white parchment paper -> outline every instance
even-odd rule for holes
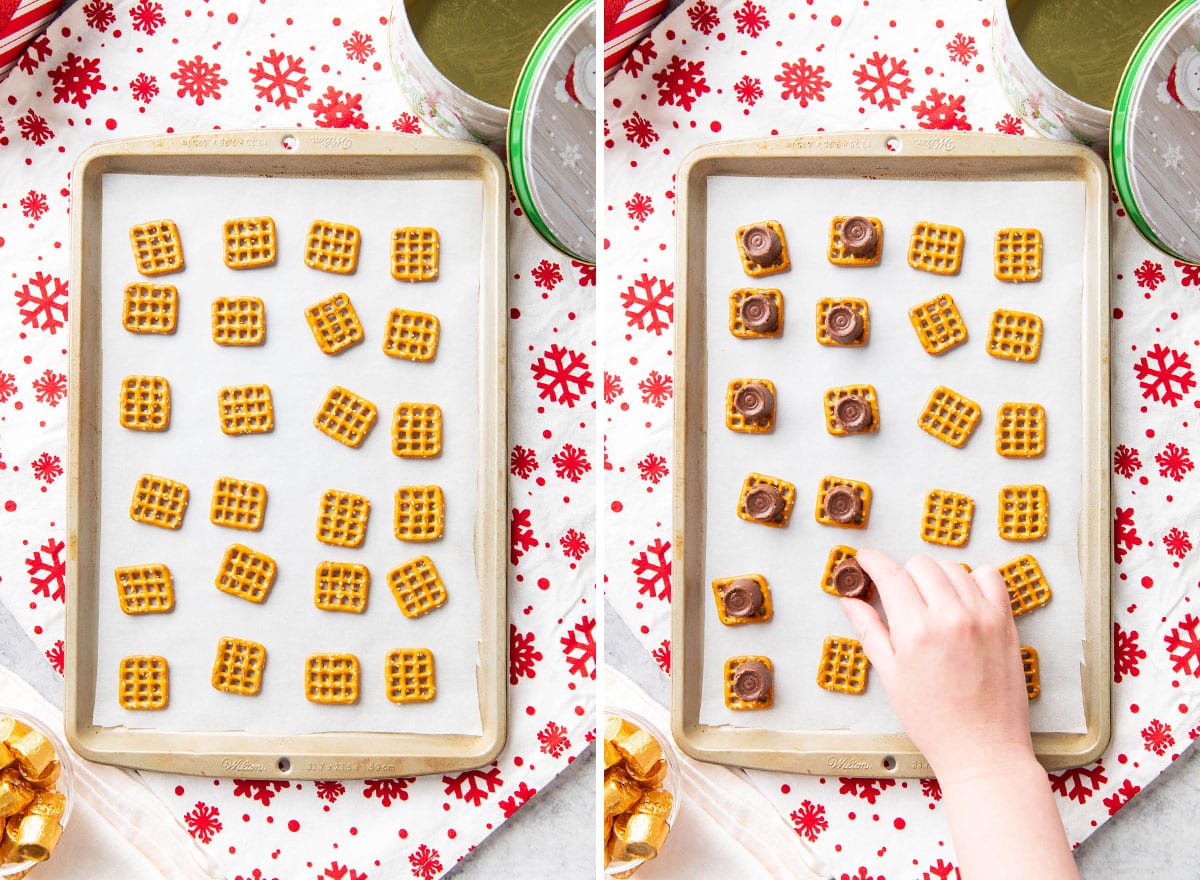
[[[479,451],[477,359],[483,192],[479,181],[172,177],[108,173],[103,179],[102,286],[102,321],[102,457],[99,639],[95,723],[176,731],[239,730],[296,735],[324,730],[480,734],[478,687],[480,596],[473,549]],[[120,324],[123,288],[137,279],[127,231],[135,223],[171,217],[179,228],[187,268],[158,279],[179,289],[179,325],[174,335],[131,334]],[[112,574],[114,566],[164,562],[174,574],[177,607],[170,614],[127,616],[120,611]],[[401,485],[441,484],[447,500],[444,539],[423,544],[399,542],[393,535],[394,492]],[[436,460],[400,459],[391,453],[390,423],[399,401],[437,402],[444,412],[443,453]],[[131,374],[165,375],[171,384],[171,427],[161,434],[126,430],[119,425],[117,407],[121,380]],[[127,712],[116,703],[119,659],[141,653],[165,655],[170,665],[170,707],[156,712]],[[328,390],[337,383],[375,402],[380,416],[363,445],[352,450],[314,429],[312,419]],[[262,692],[252,698],[218,692],[209,683],[219,637],[249,638],[265,644],[268,654]],[[304,697],[305,659],[313,652],[354,652],[361,663],[361,696],[356,706],[317,705]],[[414,621],[402,616],[386,582],[387,571],[422,553],[431,556],[450,594],[446,605]],[[268,553],[279,565],[269,598],[262,606],[219,592],[213,584],[224,551],[234,542]],[[272,215],[279,240],[277,261],[269,268],[233,271],[222,263],[222,224],[227,218]],[[426,646],[435,652],[437,697],[429,703],[393,704],[384,695],[384,658],[389,649]],[[186,482],[192,494],[182,528],[172,532],[131,521],[128,510],[136,481],[145,472]],[[311,269],[302,263],[307,227],[315,218],[355,224],[363,240],[356,274],[345,277]],[[432,283],[399,283],[389,275],[390,232],[401,226],[435,226],[441,235],[440,278]],[[369,602],[363,615],[320,611],[313,604],[314,570],[322,560],[365,563],[371,571]],[[372,501],[366,539],[358,549],[322,545],[314,538],[320,499],[331,487],[362,494]],[[217,394],[222,385],[269,384],[275,409],[275,430],[267,435],[225,436],[218,426]],[[212,342],[210,312],[213,297],[255,295],[266,302],[267,343],[259,347],[223,347]],[[221,475],[265,484],[269,497],[262,531],[241,531],[215,526],[208,519],[213,486]],[[397,307],[432,312],[442,323],[435,361],[418,363],[389,358],[381,349],[388,312]],[[365,340],[333,357],[321,353],[304,318],[305,307],[340,291],[348,294],[364,327]]]
[[[1084,602],[1077,548],[1083,445],[1079,399],[1081,372],[1082,257],[1084,253],[1084,186],[1077,181],[919,181],[711,177],[708,182],[707,291],[707,509],[705,584],[718,577],[757,572],[768,578],[775,618],[765,625],[722,626],[713,607],[704,615],[702,723],[787,730],[839,730],[890,734],[901,730],[877,678],[860,697],[829,693],[814,684],[822,642],[827,635],[854,635],[836,600],[820,590],[820,580],[832,545],[876,546],[902,561],[918,553],[973,564],[999,564],[1027,552],[1038,558],[1054,594],[1049,604],[1017,619],[1021,640],[1039,651],[1042,693],[1032,704],[1033,731],[1085,732],[1081,677]],[[998,493],[1004,484],[1041,483],[1049,489],[1050,527],[1047,539],[1024,543],[1003,541],[997,534]],[[1041,402],[1049,412],[1047,454],[1032,460],[1005,459],[994,451],[997,408],[1005,401]],[[932,389],[941,383],[981,403],[984,415],[965,448],[955,449],[919,430],[916,421]],[[785,333],[778,339],[740,340],[728,332],[728,295],[738,287],[776,287],[784,293]],[[977,503],[969,543],[959,550],[927,544],[918,537],[925,496],[934,487],[969,494]],[[770,711],[734,712],[723,705],[723,665],[728,656],[766,654],[775,666],[775,705]],[[778,389],[775,433],[761,436],[731,432],[724,425],[725,394],[729,379],[769,377]],[[874,268],[832,266],[825,255],[832,215],[878,216],[884,225],[882,262]],[[993,358],[984,347],[992,313],[998,307],[1034,312],[1045,320],[1041,358],[1031,365]],[[955,277],[938,276],[908,267],[905,254],[915,221],[959,225],[966,235],[962,271]],[[1039,227],[1046,241],[1042,281],[1008,284],[993,278],[993,235],[1001,227]],[[746,522],[735,515],[743,479],[751,470],[785,479],[796,485],[797,498],[789,526],[778,530]],[[825,388],[864,383],[876,386],[881,430],[864,436],[835,437],[827,433],[822,407]],[[969,341],[937,358],[923,352],[907,315],[909,308],[942,293],[952,294],[968,327]],[[867,529],[828,528],[813,520],[818,484],[826,474],[868,482],[874,490]],[[734,238],[736,227],[768,219],[778,220],[786,231],[792,270],[756,280],[743,274]],[[821,297],[860,297],[870,302],[870,342],[861,348],[822,347],[815,341],[815,304]]]

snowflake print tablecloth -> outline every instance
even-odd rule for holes
[[[161,132],[259,127],[378,129],[421,134],[421,124],[401,97],[387,63],[387,18],[391,4],[380,0],[334,11],[322,3],[81,0],[32,43],[0,90],[0,272],[7,286],[0,300],[0,598],[61,673],[63,656],[66,382],[69,256],[69,172],[78,152],[99,139]],[[507,749],[492,766],[451,775],[354,781],[268,782],[141,774],[170,812],[213,855],[227,878],[437,878],[551,780],[594,738],[595,627],[593,558],[595,473],[589,443],[594,419],[594,268],[564,258],[540,240],[513,203],[509,224],[510,490],[510,723]]]
[[[605,94],[605,238],[598,324],[604,337],[605,548],[607,597],[665,672],[670,672],[672,349],[675,257],[674,174],[685,154],[705,142],[788,133],[861,129],[926,129],[1029,134],[1003,96],[990,54],[990,1],[883,4],[827,0],[787,3],[768,0],[689,0],[635,48]],[[1191,489],[1199,398],[1194,368],[1200,355],[1200,269],[1174,262],[1144,242],[1113,203],[1113,313],[1114,723],[1112,745],[1096,763],[1049,775],[1072,842],[1082,841],[1133,797],[1200,734],[1200,612],[1192,606],[1198,584],[1193,545],[1200,495]],[[957,878],[947,828],[938,815],[937,781],[822,778],[751,771],[749,775],[802,837],[819,849],[841,878]]]

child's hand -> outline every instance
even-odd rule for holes
[[[858,599],[842,599],[842,605],[904,728],[940,778],[970,772],[973,765],[1002,766],[1012,760],[1030,760],[1033,754],[1029,728],[1029,713],[1017,633],[1006,588],[1000,574],[991,566],[968,573],[959,565],[917,556],[902,567],[881,552],[863,548],[856,557],[875,583],[889,621],[885,625],[873,606]]]

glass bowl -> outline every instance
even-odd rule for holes
[[[658,742],[666,763],[666,773],[659,787],[669,792],[673,798],[670,811],[666,818],[669,838],[669,829],[674,826],[679,809],[682,784],[679,764],[669,737],[650,722],[638,714],[622,708],[605,707],[605,722],[608,717],[617,717],[627,721],[649,734]],[[604,872],[605,877],[629,877],[643,864],[653,859],[627,859],[609,863]],[[600,747],[602,752],[604,746],[601,742]]]
[[[11,717],[44,736],[52,746],[61,769],[59,777],[49,790],[56,790],[66,796],[66,802],[64,812],[59,822],[65,833],[74,805],[74,784],[72,760],[60,737],[43,722],[22,711],[0,706],[0,718]],[[35,861],[26,861],[0,865],[0,878],[22,877],[42,863]]]

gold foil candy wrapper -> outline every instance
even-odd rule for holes
[[[670,792],[660,789],[645,792],[634,808],[634,813],[657,815],[664,817],[669,816],[673,806],[673,797]]]
[[[656,857],[671,828],[663,816],[650,813],[635,812],[629,818],[626,828],[624,847],[628,854],[641,859],[648,859]]]
[[[667,768],[667,761],[664,759],[658,762],[646,776],[639,776],[633,773],[630,777],[644,788],[660,788],[666,776]]]
[[[613,742],[615,747],[622,755],[631,774],[636,777],[647,777],[657,763],[663,759],[662,747],[651,734],[635,728],[633,732]]]
[[[17,842],[16,837],[22,817],[15,816],[5,820],[0,820],[0,866],[18,861],[17,854]]]
[[[639,728],[631,722],[616,716],[608,716],[605,727],[604,740],[616,743],[623,739],[627,736],[639,730]]]
[[[61,765],[59,761],[55,759],[40,776],[29,778],[26,781],[36,789],[48,789],[54,786],[58,780],[61,773]]]
[[[0,770],[1,770],[9,766],[15,759],[15,757],[7,746],[2,742],[0,742]]]
[[[62,829],[57,820],[50,817],[29,812],[20,824],[17,837],[17,856],[19,861],[44,861],[49,858],[62,835]]]
[[[618,763],[621,759],[621,755],[610,740],[604,739],[604,769],[607,769]]]
[[[34,794],[29,788],[23,785],[15,778],[5,777],[0,780],[0,817],[7,818],[23,812],[34,799]]]
[[[13,740],[18,739],[25,734],[31,731],[30,727],[14,718],[8,716],[0,717],[0,741],[9,746]]]
[[[620,771],[609,771],[605,774],[604,793],[605,816],[616,816],[623,813],[635,804],[641,796],[641,789]]]
[[[36,779],[43,776],[56,757],[55,750],[49,739],[37,731],[28,730],[23,735],[6,743],[8,747],[16,756],[18,764],[26,778]]]
[[[42,815],[60,822],[66,810],[66,795],[57,791],[39,791],[27,811],[31,814]]]

